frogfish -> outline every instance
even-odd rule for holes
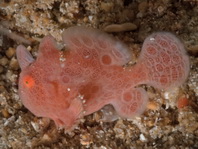
[[[63,41],[65,46],[64,50],[59,50],[54,38],[50,35],[43,38],[39,46],[38,55],[36,61],[23,45],[19,45],[16,50],[17,57],[21,70],[18,87],[19,87],[19,96],[24,106],[35,115],[39,117],[46,117],[52,119],[58,127],[63,127],[67,130],[71,129],[82,118],[99,110],[106,105],[111,104],[119,116],[123,118],[132,118],[143,113],[148,103],[148,96],[146,90],[139,85],[143,84],[153,86],[154,88],[168,90],[181,85],[185,82],[188,76],[190,67],[189,58],[181,41],[174,35],[168,32],[157,32],[152,34],[145,39],[143,43],[139,58],[137,60],[136,64],[132,65],[127,65],[131,60],[131,53],[129,49],[124,43],[101,31],[80,26],[67,28],[63,33]]]

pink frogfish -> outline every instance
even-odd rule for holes
[[[65,50],[59,50],[53,37],[49,36],[44,37],[41,42],[39,47],[38,56],[36,61],[23,45],[19,45],[16,52],[18,61],[22,71],[19,80],[19,95],[25,107],[31,111],[35,115],[39,117],[46,117],[54,120],[56,125],[60,127],[64,127],[68,131],[83,117],[97,111],[106,105],[111,103],[118,115],[124,118],[131,118],[144,112],[146,108],[148,100],[147,91],[138,85],[144,84],[152,86],[159,89],[169,89],[180,86],[187,79],[190,67],[189,60],[183,45],[180,40],[170,33],[166,32],[160,32],[154,33],[147,37],[144,42],[142,47],[141,52],[136,64],[127,67],[126,64],[131,61],[131,54],[129,49],[122,42],[115,39],[109,35],[98,30],[77,26],[66,29],[63,33],[63,41],[65,45]]]

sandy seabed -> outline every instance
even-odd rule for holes
[[[51,148],[55,149],[70,148],[116,149],[182,149],[193,149],[198,148],[198,45],[198,0],[181,0],[177,1],[171,0],[148,1],[140,0],[44,0],[36,0],[32,1],[24,0],[1,0],[0,3],[0,148],[3,149],[24,149],[28,148],[45,149]],[[61,34],[64,29],[75,25],[82,25],[99,29],[108,32],[125,43],[129,47],[132,52],[133,63],[135,62],[140,52],[143,41],[150,33],[158,31],[168,31],[177,35],[183,42],[190,57],[191,67],[189,76],[187,82],[180,87],[170,91],[157,90],[150,86],[143,86],[147,91],[151,105],[141,116],[128,120],[120,118],[112,122],[104,122],[103,118],[104,114],[101,110],[91,115],[85,117],[76,128],[71,132],[65,133],[63,129],[57,129],[53,121],[46,118],[40,118],[36,117],[23,106],[17,92],[18,88],[17,84],[20,71],[16,58],[15,51],[18,44],[24,44],[36,58],[39,41],[46,35],[51,34],[59,42],[61,42]],[[177,102],[178,98],[182,96],[188,98],[188,105],[178,109]]]

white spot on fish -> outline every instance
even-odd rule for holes
[[[67,59],[63,57],[62,57],[61,56],[59,60],[62,62],[63,62]]]
[[[153,41],[155,40],[155,38],[151,38],[148,40]]]

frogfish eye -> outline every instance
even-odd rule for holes
[[[35,81],[33,77],[28,75],[26,75],[25,77],[24,75],[23,83],[26,87],[30,88],[34,86],[35,85]]]

